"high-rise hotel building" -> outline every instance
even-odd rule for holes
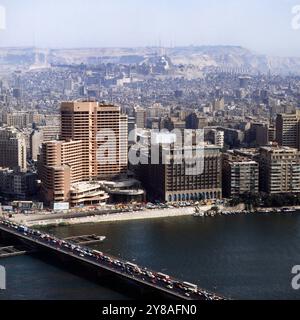
[[[128,120],[126,115],[121,114],[121,108],[116,106],[100,104],[97,102],[64,102],[61,107],[61,136],[62,140],[67,140],[82,141],[82,163],[83,177],[85,180],[98,179],[105,179],[114,177],[127,172],[128,160]],[[104,143],[108,148],[105,161],[101,161],[103,157],[98,158],[102,150],[105,154],[105,148]]]
[[[100,104],[97,102],[66,102],[61,104],[61,141],[51,141],[43,144],[39,162],[39,173],[42,183],[43,193],[47,202],[59,202],[72,201],[72,196],[79,198],[83,203],[84,193],[91,195],[96,195],[99,190],[95,190],[95,184],[88,184],[88,182],[113,178],[127,172],[128,160],[128,129],[127,116],[121,114],[121,108],[116,106]],[[73,204],[77,205],[79,200],[75,200]],[[83,188],[79,187],[81,182],[87,182],[82,184]],[[91,200],[96,200],[100,197],[97,196]],[[91,201],[92,204],[98,201]]]

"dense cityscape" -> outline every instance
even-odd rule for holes
[[[0,89],[1,107],[1,177],[0,184],[2,211],[11,213],[30,213],[43,208],[47,210],[62,210],[90,206],[96,210],[108,204],[120,205],[162,205],[166,203],[188,205],[201,201],[210,204],[235,202],[246,203],[255,207],[260,206],[295,205],[299,204],[300,183],[299,132],[300,123],[299,104],[299,77],[256,73],[239,70],[204,70],[200,78],[190,80],[183,76],[174,75],[181,66],[174,65],[168,55],[158,55],[168,49],[153,48],[153,53],[141,63],[97,63],[97,59],[90,58],[95,64],[49,65],[47,54],[36,53],[34,65],[21,64],[10,66],[10,71],[2,76]],[[189,176],[175,162],[174,157],[166,164],[140,163],[134,166],[128,160],[129,147],[142,146],[155,130],[167,135],[164,131],[204,130],[204,165],[202,174]],[[97,140],[97,132],[108,128],[118,135],[116,150],[119,159],[113,163],[101,164],[97,159],[98,149],[104,144]],[[161,176],[159,180],[151,178],[157,174]]]
[[[300,6],[274,2],[271,10],[261,3],[239,5],[233,0],[228,0],[226,4],[188,0],[185,4],[165,1],[152,3],[89,0],[88,4],[80,0],[70,2],[53,0],[52,4],[30,0],[26,5],[18,0],[1,0],[0,9],[0,300],[60,300],[115,301],[98,309],[97,317],[122,316],[133,318],[146,313],[145,305],[138,307],[131,302],[154,300],[162,303],[148,306],[147,315],[199,316],[198,302],[224,305],[230,300],[297,300],[300,287],[300,92],[300,62],[297,32],[300,28]],[[82,307],[80,312],[93,311],[93,307]],[[131,300],[126,307],[119,303],[124,300]],[[167,301],[181,303],[168,306]],[[79,310],[80,303],[71,310]]]

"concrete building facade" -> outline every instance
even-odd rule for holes
[[[196,159],[196,163],[202,162],[203,168],[202,173],[187,174],[186,169],[190,165],[184,161],[179,165],[176,159],[176,154],[181,153],[180,158],[182,155],[183,150],[176,150],[176,153],[171,151],[169,161],[165,163],[162,161],[158,164],[141,164],[140,178],[144,185],[148,193],[152,195],[157,200],[169,202],[173,202],[195,200],[203,200],[201,199],[211,200],[222,199],[222,179],[221,156],[220,148],[213,145],[209,145],[205,147],[203,157]],[[163,149],[160,150],[163,154]]]
[[[3,127],[5,128],[0,128],[0,167],[8,167],[6,168],[25,170],[27,169],[26,154],[27,150],[26,145],[26,140],[24,135],[16,129],[8,127]]]
[[[300,193],[300,154],[298,150],[294,148],[286,147],[261,147],[259,156],[258,156],[260,168],[260,190],[269,194],[284,193]]]
[[[243,194],[252,192],[253,193],[259,193],[259,165],[257,162],[245,157],[232,153],[234,152],[229,152],[223,155],[222,176],[223,186],[223,195],[228,198],[237,197]]]
[[[106,179],[114,177],[127,172],[128,162],[128,117],[122,114],[120,107],[109,105],[103,105],[96,102],[68,102],[62,103],[61,110],[61,136],[62,140],[67,140],[82,141],[82,163],[83,179],[88,181],[92,179]],[[107,157],[100,157],[101,150],[105,150],[105,146],[107,146]]]
[[[289,114],[279,114],[277,115],[276,124],[276,140],[280,146],[284,146],[293,148],[297,148],[300,150],[300,111],[296,111],[295,113]]]
[[[52,141],[42,145],[41,153],[38,166],[39,177],[42,182],[42,195],[46,203],[57,202],[64,202],[69,201],[70,195],[71,184],[82,181],[83,177],[82,164],[83,166],[82,157],[82,141],[71,141],[67,142],[63,141]]]

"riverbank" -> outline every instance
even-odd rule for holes
[[[46,214],[32,215],[18,214],[13,216],[11,220],[25,225],[29,227],[43,227],[69,225],[75,225],[95,223],[117,222],[121,221],[136,220],[158,219],[162,218],[186,216],[191,216],[195,214],[195,209],[194,205],[189,207],[179,208],[153,209],[146,209],[138,211],[118,212],[114,212],[114,211],[102,213],[89,212],[73,214],[66,213],[64,214]],[[220,211],[218,213],[208,214],[207,217],[213,217],[217,215],[222,215],[227,216],[245,214],[262,214],[267,213],[274,214],[291,213],[300,211],[300,206],[277,208],[258,208],[254,211],[248,212],[243,204],[238,206],[233,208],[223,207],[219,207]],[[203,212],[209,212],[213,206],[202,206],[198,208]]]
[[[171,217],[188,216],[193,215],[195,211],[195,207],[188,207],[184,208],[158,209],[138,211],[129,212],[115,213],[100,215],[90,215],[83,217],[70,217],[66,216],[55,219],[55,217],[46,217],[45,215],[35,216],[24,215],[24,214],[15,215],[11,220],[24,224],[30,227],[52,226],[81,224],[90,223],[112,222],[132,220],[136,220],[155,219]],[[203,210],[207,210],[211,209],[211,206],[202,207]]]

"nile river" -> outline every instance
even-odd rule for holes
[[[300,214],[276,215],[229,216],[210,218],[181,217],[140,221],[129,221],[69,226],[49,229],[50,232],[62,237],[91,234],[103,235],[107,237],[105,242],[96,246],[100,250],[156,270],[169,274],[232,298],[251,299],[300,299],[300,291],[294,291],[291,287],[291,270],[293,266],[300,263]],[[57,266],[47,264],[39,259],[28,256],[23,256],[0,260],[0,264],[6,267],[8,276],[7,281],[7,290],[0,292],[0,299],[123,299],[127,298],[125,294],[121,294],[61,269]]]

